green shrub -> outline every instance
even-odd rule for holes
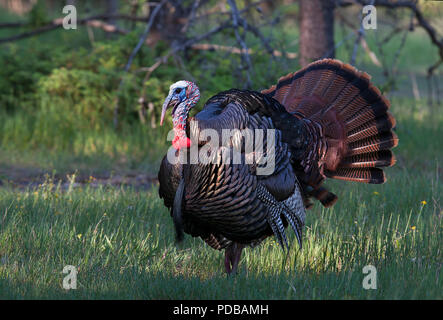
[[[101,74],[86,70],[76,70],[78,69],[69,70],[63,67],[55,70],[48,77],[42,78],[39,82],[39,87],[38,96],[41,102],[41,110],[45,113],[52,113],[59,114],[66,121],[78,128],[97,128],[102,124],[112,120],[112,95],[110,79]]]

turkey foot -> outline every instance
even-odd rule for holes
[[[227,273],[230,274],[234,274],[237,272],[237,268],[239,263],[242,251],[245,246],[245,245],[238,243],[233,242],[232,244],[228,246],[225,250],[225,268]]]

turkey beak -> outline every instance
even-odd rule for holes
[[[171,95],[167,95],[169,96],[165,99],[162,109],[160,124],[161,125],[162,125],[164,120],[165,115],[171,101]]]

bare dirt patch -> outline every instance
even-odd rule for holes
[[[137,189],[148,189],[158,183],[157,177],[151,174],[139,172],[109,173],[100,173],[99,175],[80,173],[76,172],[59,174],[59,173],[54,174],[40,169],[31,167],[15,166],[10,165],[6,166],[3,165],[0,169],[0,187],[7,187],[23,189],[30,188],[36,188],[49,179],[55,184],[60,184],[63,189],[67,189],[71,184],[73,188],[83,186],[98,187],[102,185],[118,187],[122,186],[129,187],[133,187]]]

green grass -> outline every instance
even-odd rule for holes
[[[4,189],[0,191],[1,224],[0,231],[0,298],[27,298],[62,299],[66,298],[183,299],[337,299],[359,298],[396,299],[441,299],[441,275],[442,213],[438,202],[442,189],[434,173],[424,172],[410,180],[399,167],[389,171],[390,182],[380,187],[349,184],[336,184],[334,190],[339,190],[340,202],[332,209],[323,209],[317,206],[309,212],[304,237],[304,248],[300,251],[294,246],[286,258],[274,239],[268,239],[259,248],[245,250],[237,277],[227,278],[223,271],[223,253],[211,249],[199,239],[188,237],[179,248],[175,246],[172,221],[157,194],[157,189],[141,193],[130,189],[98,188],[79,188],[64,192],[48,183],[35,191],[30,190],[20,192]],[[68,291],[62,288],[64,265],[75,265],[78,269],[78,289]],[[364,290],[362,267],[368,264],[377,266],[377,290]],[[291,244],[295,240],[291,232]]]
[[[369,185],[332,181],[327,184],[339,195],[339,202],[330,210],[317,205],[309,211],[304,236],[304,246],[300,252],[294,245],[287,258],[273,239],[267,239],[259,248],[245,250],[237,277],[227,278],[224,273],[222,252],[212,250],[199,239],[188,236],[180,247],[175,246],[172,220],[157,193],[156,187],[148,191],[88,186],[64,190],[49,180],[37,189],[17,190],[6,188],[0,189],[0,298],[91,299],[98,298],[147,299],[288,299],[441,299],[442,278],[440,274],[442,262],[442,212],[440,199],[443,189],[441,185],[441,163],[442,153],[439,142],[443,136],[441,115],[431,113],[432,109],[417,106],[406,100],[394,100],[392,110],[398,121],[399,148],[395,149],[398,161],[395,167],[387,169],[388,182],[383,185]],[[78,269],[78,289],[67,291],[62,287],[64,265],[75,265]],[[377,290],[362,289],[363,267],[369,264],[377,267]],[[291,244],[295,240],[291,231]]]
[[[114,170],[121,173],[135,170],[153,173],[158,169],[161,158],[167,150],[166,137],[168,129],[163,127],[154,129],[137,123],[130,125],[126,125],[119,132],[110,127],[98,131],[88,130],[81,131],[73,130],[60,130],[58,134],[50,125],[46,128],[38,129],[32,121],[32,116],[24,114],[18,114],[11,117],[5,116],[0,132],[0,139],[3,138],[3,143],[0,149],[0,166],[10,166],[21,167],[30,171],[35,167],[45,172],[62,174],[76,171],[87,174],[108,174]],[[5,172],[6,177],[9,172]]]

